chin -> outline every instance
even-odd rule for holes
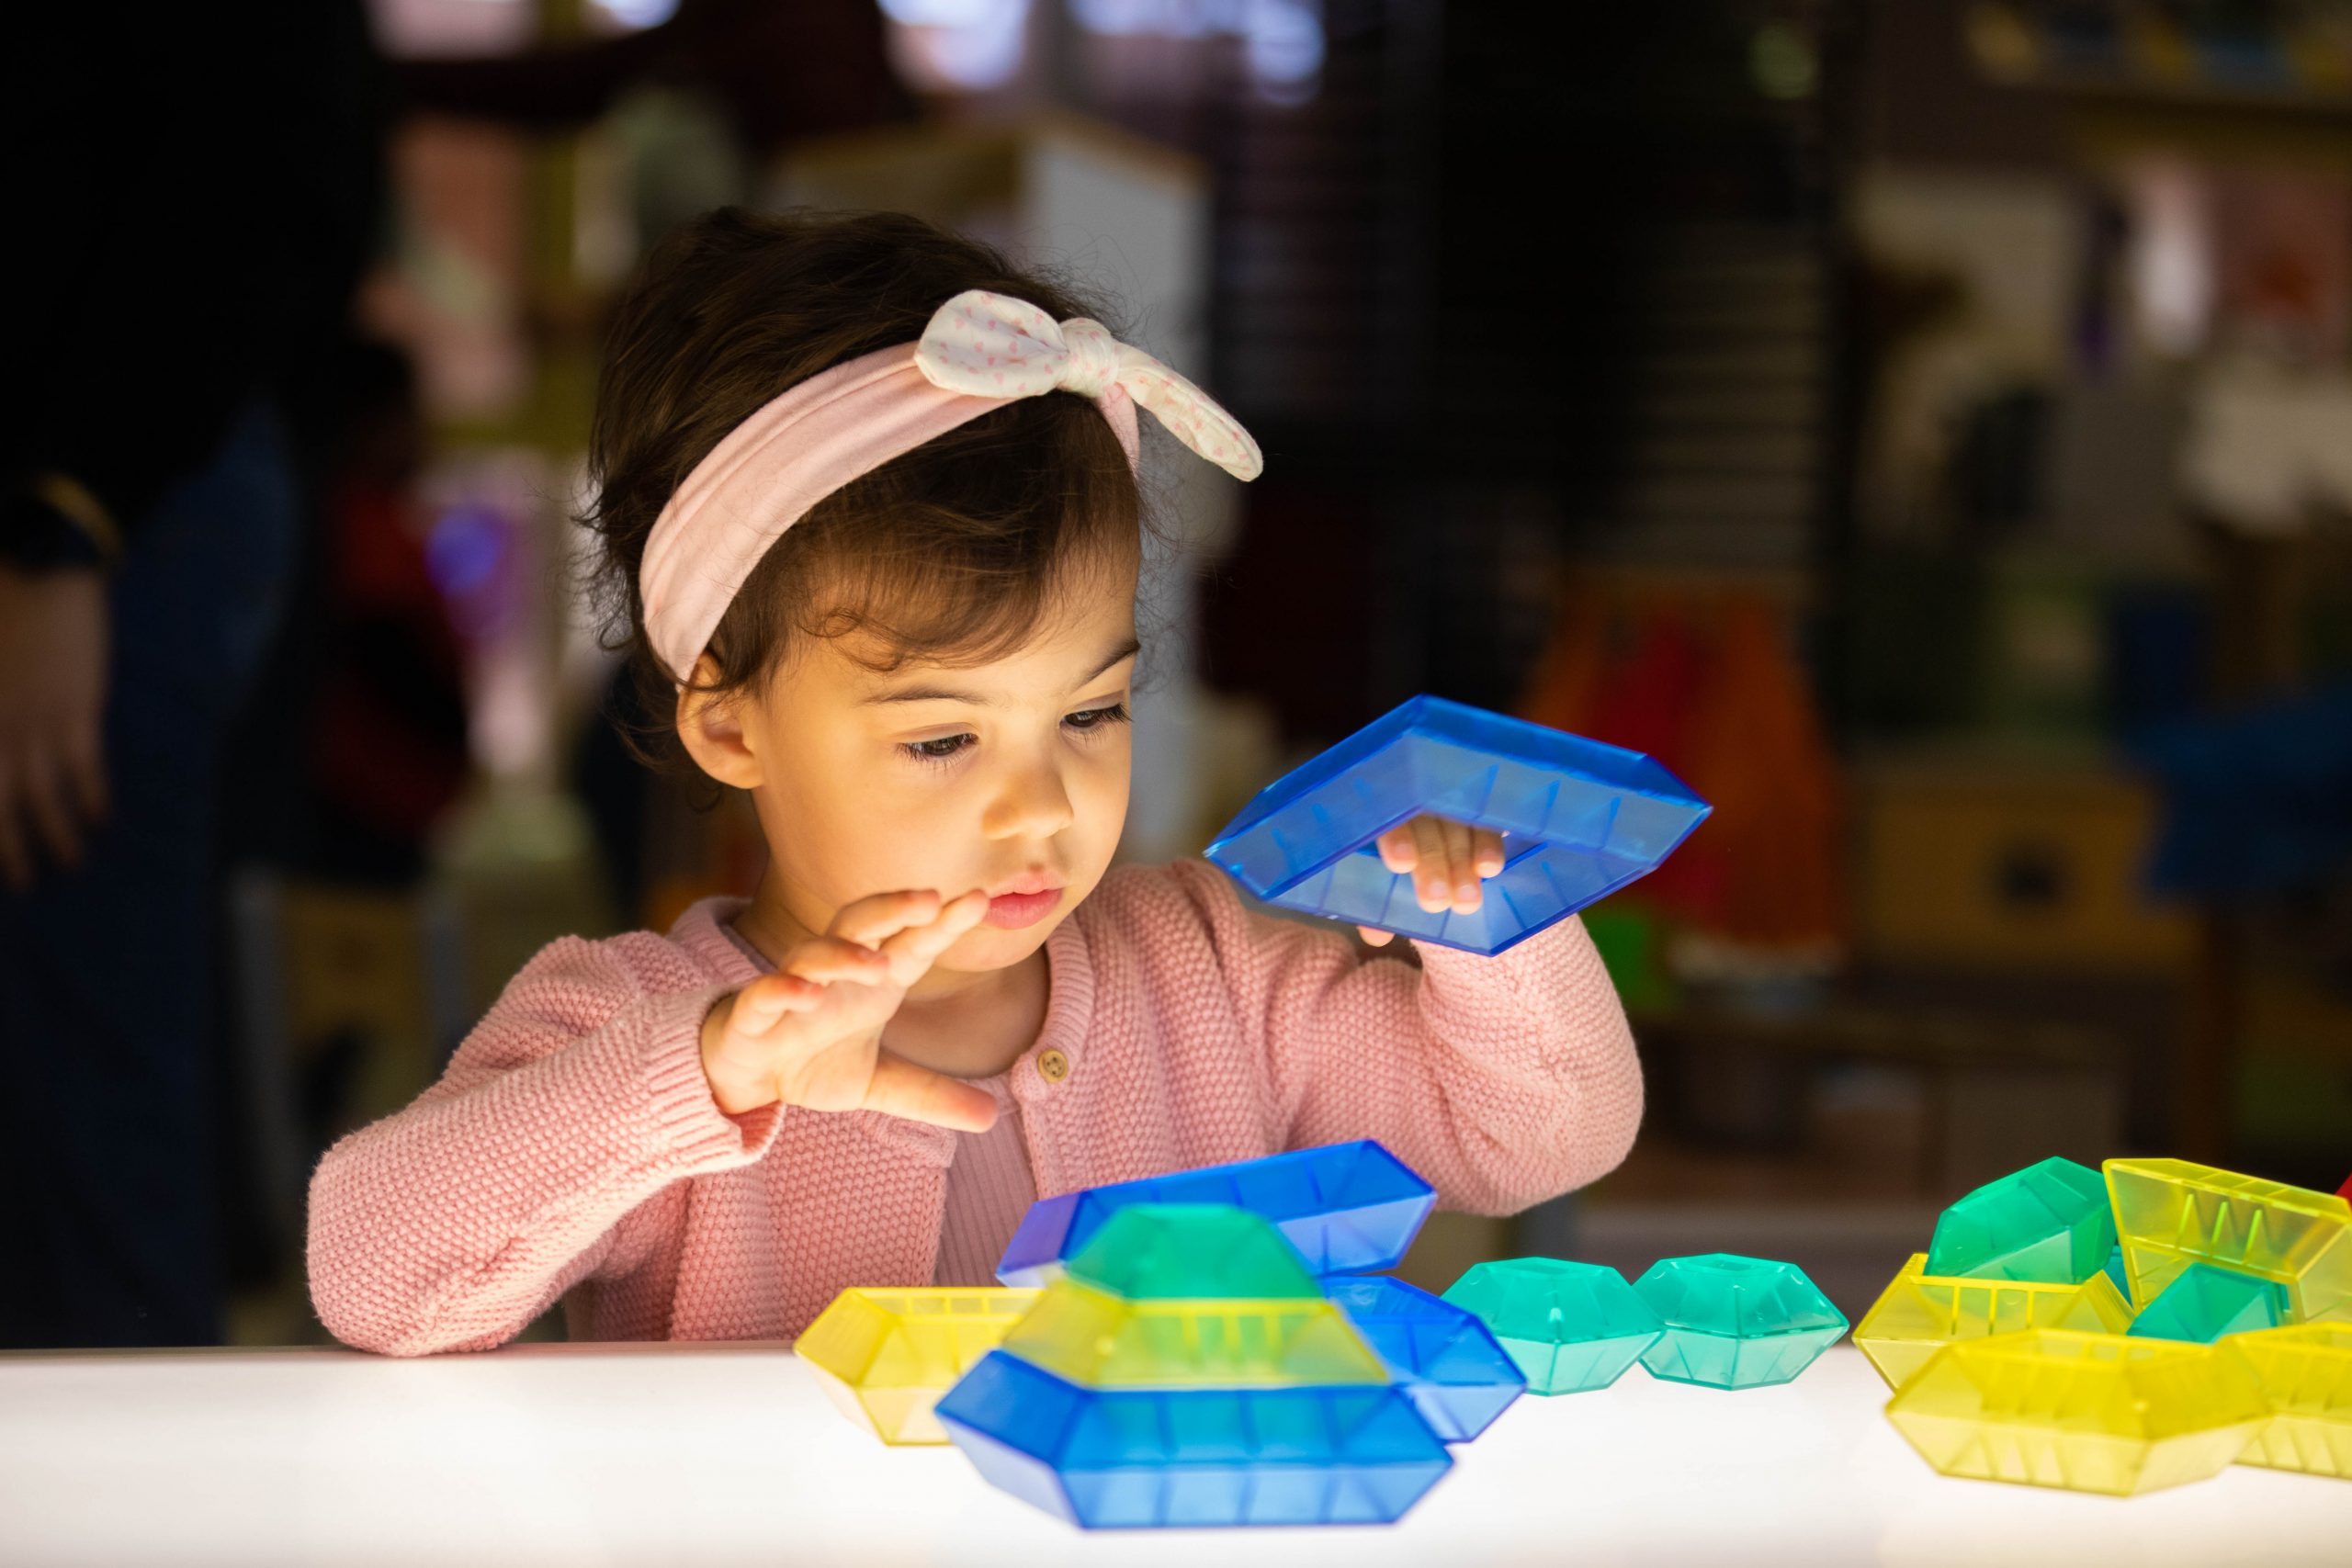
[[[1069,917],[1070,902],[1066,897],[1061,904],[1028,926],[1007,928],[983,924],[966,933],[940,955],[941,964],[964,971],[983,971],[1007,967],[1023,960],[1044,946],[1052,931]]]

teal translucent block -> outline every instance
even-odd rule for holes
[[[1848,1321],[1799,1268],[1790,1263],[1717,1254],[1660,1260],[1633,1288],[1662,1320],[1666,1331],[1640,1359],[1654,1377],[1729,1389],[1762,1386],[1790,1382],[1847,1331]]]
[[[1600,1265],[1541,1258],[1529,1258],[1475,1264],[1442,1297],[1478,1317],[1519,1367],[1532,1393],[1549,1395],[1592,1391],[1611,1385],[1657,1341],[1664,1326],[1657,1314],[1614,1269]]]
[[[2069,1284],[2079,1283],[2107,1265],[2119,1242],[2104,1177],[2075,1162],[2053,1156],[1977,1189],[1946,1209],[1936,1225],[1924,1272],[1929,1276],[1982,1278]]]
[[[2209,1264],[2190,1264],[2134,1318],[2127,1332],[2133,1336],[2210,1344],[2222,1336],[2278,1327],[2290,1320],[2286,1292],[2279,1285],[2258,1277]]]
[[[1216,1298],[1321,1300],[1320,1286],[1298,1254],[1269,1220],[1247,1211],[1214,1204],[1140,1204],[1116,1212],[1068,1261],[1069,1277],[1126,1301]]]
[[[996,1273],[1004,1285],[1042,1286],[1062,1274],[1066,1259],[1080,1248],[1121,1209],[1141,1203],[1217,1203],[1249,1210],[1272,1221],[1317,1274],[1354,1273],[1392,1268],[1400,1262],[1435,1201],[1434,1190],[1394,1155],[1374,1140],[1357,1140],[1061,1194],[1034,1202],[1005,1250]]]
[[[2132,1302],[2130,1279],[2120,1244],[2111,1248],[2104,1269],[2127,1305]]]
[[[1643,754],[1427,694],[1416,696],[1260,792],[1203,852],[1253,895],[1275,905],[1486,954],[1501,951],[1655,869],[1712,809],[1657,761]],[[1421,910],[1408,874],[1391,873],[1378,856],[1375,840],[1385,830],[1426,812],[1498,833],[1506,865],[1485,883],[1479,908]]]
[[[1094,1389],[1074,1384],[1000,1349],[984,1356],[936,1405],[940,1425],[990,1483],[1072,1523],[1090,1529],[1389,1523],[1401,1516],[1451,1467],[1451,1456],[1401,1389],[1390,1385],[1177,1391]]]

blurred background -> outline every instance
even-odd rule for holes
[[[2046,1155],[2176,1154],[2333,1190],[2352,1164],[2352,5],[2333,0],[1668,0],[1634,6],[1468,0],[378,0],[295,74],[248,88],[255,60],[292,49],[204,6],[164,27],[189,116],[245,115],[261,143],[311,142],[322,105],[373,165],[345,298],[266,368],[300,530],[290,585],[221,764],[209,1023],[222,1337],[247,1344],[322,1341],[300,1278],[302,1187],[328,1141],[411,1100],[521,962],[553,936],[662,925],[694,897],[750,888],[762,850],[750,815],[648,777],[614,738],[612,667],[578,604],[580,486],[600,325],[637,259],[678,220],[722,201],[910,209],[1063,266],[1120,304],[1124,333],[1201,380],[1259,435],[1268,471],[1245,489],[1193,463],[1154,466],[1162,518],[1127,859],[1194,854],[1260,785],[1418,691],[1436,692],[1657,754],[1718,809],[1661,872],[1588,912],[1643,1045],[1651,1109],[1632,1159],[1593,1189],[1506,1223],[1442,1216],[1404,1272],[1439,1289],[1476,1258],[1549,1251],[1642,1269],[1657,1257],[1721,1248],[1797,1260],[1854,1316],[1958,1193]],[[246,192],[230,168],[182,243],[236,251]],[[132,140],[190,128],[123,110]]]

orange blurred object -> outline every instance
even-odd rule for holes
[[[1714,813],[1683,847],[1630,895],[1720,937],[1757,948],[1816,948],[1840,941],[1846,923],[1842,865],[1843,786],[1803,671],[1792,656],[1784,615],[1760,592],[1722,588],[1616,592],[1585,581],[1567,590],[1554,637],[1517,708],[1522,717],[1655,756],[1715,806]]]

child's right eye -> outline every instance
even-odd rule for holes
[[[901,743],[899,749],[915,760],[932,762],[944,762],[961,751],[974,738],[967,733],[910,743]]]

